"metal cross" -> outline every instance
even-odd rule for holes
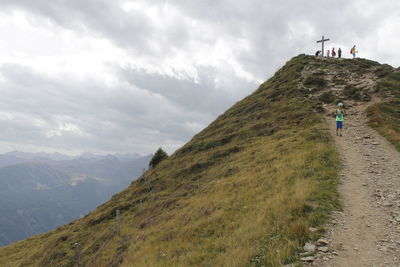
[[[331,39],[324,39],[324,36],[322,36],[322,39],[316,42],[318,43],[322,43],[322,56],[324,56],[324,43],[330,40]]]

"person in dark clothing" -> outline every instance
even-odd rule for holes
[[[338,58],[341,58],[342,52],[341,48],[339,48],[338,53]]]
[[[315,54],[316,57],[320,56],[321,52],[319,49]]]

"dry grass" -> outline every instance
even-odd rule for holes
[[[376,129],[384,136],[400,151],[400,72],[397,71],[389,75],[381,80],[378,84],[378,88],[383,96],[387,95],[389,92],[393,97],[389,100],[385,101],[372,106],[368,110],[368,115],[370,120],[369,124]]]
[[[0,249],[0,261],[11,266],[74,266],[73,243],[80,242],[82,249],[82,262],[87,266],[204,266],[276,266],[296,261],[299,250],[307,239],[319,236],[308,231],[310,226],[323,229],[323,225],[332,210],[338,208],[337,187],[338,156],[323,119],[313,111],[316,105],[298,90],[301,70],[313,57],[299,56],[290,61],[267,82],[262,85],[255,93],[236,104],[174,154],[146,174],[150,181],[150,185],[142,178],[85,217],[51,232]],[[121,209],[123,226],[120,238],[113,234],[115,209]]]

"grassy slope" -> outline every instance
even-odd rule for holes
[[[368,115],[370,119],[370,125],[375,128],[384,136],[400,151],[400,70],[392,73],[378,82],[378,88],[380,92],[384,97],[388,92],[394,96],[390,100],[384,101],[375,105],[371,106],[368,110]]]
[[[0,261],[11,266],[73,266],[74,258],[73,243],[80,242],[82,250],[82,262],[88,266],[116,266],[122,262],[122,266],[275,266],[294,261],[301,246],[309,238],[317,238],[308,231],[309,226],[320,228],[333,208],[338,207],[337,184],[338,156],[325,123],[319,114],[313,112],[315,103],[309,101],[297,87],[302,67],[313,57],[299,56],[290,61],[268,81],[260,86],[258,90],[235,105],[168,159],[146,174],[150,182],[142,178],[85,217],[51,232],[0,249]],[[116,209],[122,210],[122,235],[118,238],[114,233],[114,213]]]

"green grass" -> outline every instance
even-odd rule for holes
[[[321,115],[312,111],[321,103],[309,99],[297,86],[301,82],[300,71],[315,58],[301,55],[292,59],[270,79],[251,95],[234,105],[179,150],[146,173],[147,181],[142,177],[125,190],[86,216],[54,231],[25,240],[0,249],[0,262],[13,266],[74,266],[74,243],[79,242],[82,250],[82,263],[86,266],[277,266],[298,261],[298,253],[307,239],[319,237],[308,231],[310,226],[318,228],[322,231],[330,213],[339,207],[337,190],[339,163],[338,155],[325,123]],[[116,208],[121,210],[122,231],[120,237],[114,234],[114,216]]]
[[[400,151],[400,72],[398,71],[392,73],[378,82],[378,89],[383,97],[389,93],[394,96],[389,100],[384,101],[369,107],[368,112],[368,116],[370,120],[369,124],[373,127],[378,130],[378,132],[384,136]]]

